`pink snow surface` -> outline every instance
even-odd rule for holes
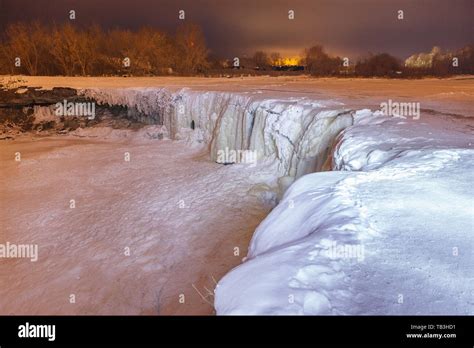
[[[192,149],[182,143],[168,140],[137,140],[122,130],[122,137],[107,139],[66,137],[28,138],[0,144],[1,170],[0,200],[3,204],[0,216],[1,242],[39,245],[38,262],[32,262],[28,259],[0,259],[0,313],[5,314],[212,314],[214,308],[200,297],[194,286],[211,304],[213,300],[205,288],[213,290],[218,280],[230,269],[238,264],[247,251],[247,245],[255,228],[268,212],[268,206],[262,203],[258,191],[251,191],[252,186],[265,174],[266,168],[254,167],[223,166],[209,161],[205,149]],[[14,162],[15,152],[21,152],[21,162]],[[125,152],[130,153],[130,162],[125,161]],[[75,199],[75,208],[70,208],[70,199]],[[70,295],[75,295],[75,304],[70,303]],[[240,249],[238,255],[233,254],[236,247]]]

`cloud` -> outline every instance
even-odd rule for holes
[[[432,0],[428,1],[394,0],[195,0],[103,0],[99,2],[94,0],[4,0],[4,18],[10,22],[18,20],[40,20],[59,23],[66,21],[68,9],[76,9],[78,26],[98,23],[107,28],[120,27],[135,29],[145,25],[159,27],[172,33],[179,24],[178,11],[183,8],[186,12],[186,19],[202,26],[210,49],[217,55],[235,56],[261,49],[297,54],[305,48],[317,43],[323,44],[329,52],[344,55],[362,55],[368,52],[385,52],[404,57],[414,52],[425,51],[436,45],[453,50],[467,44],[474,36],[471,20],[474,4],[473,0]],[[404,21],[397,20],[397,10],[404,10]],[[295,20],[289,20],[287,14],[290,9],[295,11]]]

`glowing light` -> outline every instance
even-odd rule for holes
[[[282,58],[276,59],[273,63],[273,65],[278,66],[295,66],[299,65],[300,61],[300,58],[298,57],[284,57],[286,58]]]

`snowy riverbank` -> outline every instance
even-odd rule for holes
[[[400,120],[372,114],[369,110],[356,113],[354,125],[343,132],[334,150],[333,167],[335,171],[306,175],[293,184],[281,202],[259,226],[252,239],[247,260],[221,280],[216,290],[216,311],[220,314],[474,314],[474,278],[473,258],[474,235],[474,152],[473,121],[444,118],[440,115],[424,116],[419,120]]]
[[[259,227],[253,237],[246,262],[223,279],[216,289],[216,309],[219,314],[473,314],[474,270],[469,268],[473,261],[472,250],[465,246],[474,243],[473,171],[474,161],[472,120],[425,112],[413,118],[391,117],[368,110],[351,111],[333,100],[309,100],[305,98],[268,99],[231,93],[197,92],[185,89],[175,94],[156,94],[156,90],[138,90],[137,95],[124,89],[117,101],[116,92],[86,91],[85,95],[106,103],[132,106],[145,113],[151,113],[158,100],[166,100],[160,113],[169,129],[182,129],[194,119],[205,142],[210,144],[211,159],[223,147],[256,150],[259,159],[274,160],[278,163],[281,193],[296,178],[303,177],[289,189],[283,200]],[[329,169],[327,161],[332,157],[332,172],[303,175]],[[344,129],[337,145],[333,147],[335,137]]]
[[[39,257],[31,277],[29,264],[11,260],[0,265],[0,272],[12,285],[2,290],[1,303],[9,313],[42,314],[124,314],[209,314],[216,279],[215,303],[216,314],[473,314],[473,162],[473,82],[450,80],[393,81],[375,80],[247,79],[230,81],[214,79],[157,79],[81,78],[73,79],[31,78],[27,85],[58,85],[76,88],[81,95],[106,107],[115,106],[143,126],[139,130],[113,129],[99,125],[74,130],[67,135],[41,139],[24,137],[2,142],[2,156],[8,164],[2,170],[1,198],[9,203],[0,217],[9,237],[39,244]],[[391,100],[421,103],[420,118],[387,117],[376,111],[381,103]],[[257,162],[222,166],[218,151],[253,152]],[[255,231],[244,262],[222,277],[244,257],[250,235],[277,199],[277,192],[285,196]],[[74,290],[83,301],[80,306],[70,306],[66,298]],[[22,163],[7,162],[17,152],[22,152]],[[67,208],[72,197],[80,203],[74,211]],[[134,258],[124,257],[123,248],[131,246]],[[49,120],[52,110],[41,109],[41,116]],[[37,303],[30,302],[40,292],[47,295]],[[133,160],[124,161],[127,152]]]

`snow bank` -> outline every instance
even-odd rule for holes
[[[474,276],[472,250],[474,239],[474,189],[472,185],[474,169],[474,151],[472,147],[472,136],[463,122],[441,122],[434,118],[425,122],[390,119],[363,109],[354,115],[355,124],[342,133],[334,150],[333,165],[338,171],[309,174],[296,181],[286,193],[283,199],[255,231],[246,261],[221,279],[216,289],[215,309],[219,314],[473,314]]]
[[[317,101],[303,99],[265,99],[257,94],[251,95],[241,93],[196,91],[185,88],[173,93],[165,88],[128,88],[124,89],[83,89],[79,93],[102,104],[127,106],[131,116],[150,123],[162,124],[168,129],[172,139],[184,139],[190,142],[201,142],[209,145],[211,160],[217,161],[219,151],[230,150],[248,150],[256,152],[257,160],[276,160],[279,165],[280,176],[287,178],[285,186],[296,178],[308,173],[321,170],[325,163],[335,136],[343,129],[352,124],[352,112],[342,108],[340,103],[329,101]],[[191,130],[193,124],[195,129]]]

